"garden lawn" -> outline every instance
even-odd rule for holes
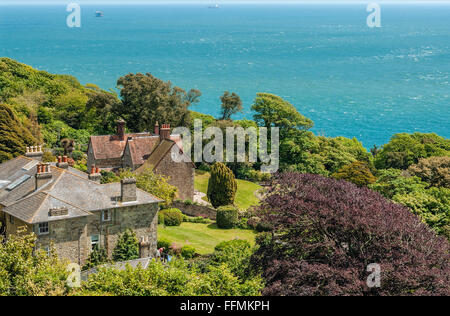
[[[180,246],[189,245],[193,246],[196,250],[196,252],[203,255],[212,253],[216,245],[223,241],[229,241],[237,238],[249,241],[253,246],[255,242],[255,237],[256,233],[252,230],[236,229],[221,229],[217,228],[216,224],[204,224],[183,222],[180,226],[166,227],[162,225],[158,225],[158,239],[164,239],[170,242],[175,243]]]
[[[255,192],[261,188],[261,186],[255,183],[248,181],[237,179],[237,191],[235,199],[235,203],[238,208],[242,210],[247,210],[250,206],[257,205],[259,202],[258,198],[255,196]],[[206,194],[207,194],[208,182],[210,177],[210,173],[205,171],[197,170],[195,174],[195,189]],[[205,197],[206,201],[208,199]]]

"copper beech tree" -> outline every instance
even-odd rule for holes
[[[271,188],[259,208],[261,219],[271,225],[272,231],[260,236],[257,241],[259,247],[252,259],[253,266],[261,271],[267,283],[262,295],[450,295],[450,246],[447,240],[438,236],[405,207],[391,202],[378,193],[364,187],[360,188],[351,183],[309,174],[285,173],[275,177]],[[378,264],[381,269],[381,287],[369,287],[366,282],[370,274],[367,269],[370,264]]]

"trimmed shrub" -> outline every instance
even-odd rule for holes
[[[232,205],[227,205],[229,206],[222,206],[217,209],[217,226],[220,228],[228,229],[236,226],[238,222],[238,209]]]
[[[209,180],[208,185],[207,196],[212,205],[216,208],[221,206],[230,205],[234,203],[234,201],[237,189],[237,182],[234,175],[232,171],[222,163],[218,162],[213,165],[211,171],[211,176]]]
[[[164,225],[169,226],[180,226],[183,220],[183,216],[182,212],[179,209],[173,208],[169,209],[166,209],[159,212],[162,215],[159,215],[163,217]]]
[[[190,259],[194,257],[196,253],[195,247],[188,245],[181,247],[181,256],[185,259]]]
[[[158,224],[164,224],[164,213],[161,211],[159,211],[158,214]]]
[[[354,183],[358,186],[362,187],[363,186],[367,186],[377,181],[368,166],[365,162],[356,161],[339,169],[336,173],[332,174],[332,177],[339,180],[343,180]]]
[[[188,216],[183,214],[183,222],[196,223],[204,223],[202,224],[210,223],[213,221],[208,218],[202,217],[203,216],[194,217]]]

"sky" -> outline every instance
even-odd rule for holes
[[[200,3],[209,4],[213,3],[224,4],[231,3],[235,4],[240,3],[252,3],[256,4],[273,3],[318,3],[369,3],[373,2],[378,3],[450,3],[450,0],[365,0],[300,0],[227,0],[0,0],[0,4],[67,4],[71,2],[82,4],[151,4],[174,3]]]

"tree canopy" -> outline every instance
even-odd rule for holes
[[[364,187],[360,188],[350,183],[309,174],[285,173],[278,176],[259,208],[259,212],[263,221],[271,223],[272,232],[261,235],[257,241],[259,247],[252,259],[255,269],[261,268],[267,283],[262,295],[450,295],[450,244],[445,238],[439,237],[405,207],[387,200],[383,196]],[[370,264],[378,264],[381,269],[381,287],[368,287],[366,282],[370,274],[367,270]]]
[[[225,91],[223,95],[220,98],[222,103],[221,106],[222,120],[230,120],[232,115],[233,115],[241,111],[242,111],[242,101],[240,97],[235,93],[230,93],[229,91]]]
[[[148,130],[153,130],[156,122],[164,124],[171,124],[172,127],[189,126],[190,121],[188,108],[193,102],[197,102],[201,94],[199,90],[191,90],[187,92],[178,87],[173,87],[170,81],[165,82],[155,77],[149,73],[145,74],[138,73],[136,74],[129,74],[120,78],[117,83],[120,89],[121,103],[117,103],[114,109],[115,113],[124,119],[129,122],[134,122],[127,127],[134,132],[140,132]]]

